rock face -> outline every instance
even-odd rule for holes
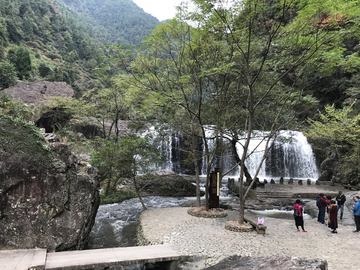
[[[27,104],[32,104],[39,105],[45,100],[52,97],[57,97],[72,98],[74,95],[74,90],[68,85],[64,82],[57,82],[40,81],[36,82],[22,82],[18,83],[15,87],[5,89],[1,92],[8,94],[12,94],[14,100],[19,100]]]
[[[319,260],[307,260],[302,258],[285,256],[259,257],[250,257],[232,256],[223,260],[219,263],[211,267],[204,269],[211,270],[244,270],[253,269],[280,270],[287,269],[300,270],[305,269],[309,270],[314,269],[327,270],[328,266],[327,261]]]
[[[144,196],[149,196],[147,195],[156,196],[182,197],[187,197],[196,196],[196,186],[191,183],[191,181],[185,180],[182,176],[171,173],[173,174],[155,175],[145,175],[138,178],[138,184],[141,190],[141,195]]]
[[[98,189],[99,183],[97,177],[97,170],[86,162],[80,161],[71,152],[67,145],[57,142],[50,144],[46,142],[43,136],[35,127],[16,119],[0,116],[0,249],[13,249],[46,248],[50,251],[59,251],[77,249],[82,249],[86,246],[90,232],[94,222],[100,199]]]

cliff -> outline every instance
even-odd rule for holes
[[[14,249],[45,248],[51,251],[82,249],[86,247],[91,229],[93,225],[99,204],[97,170],[86,162],[82,161],[72,154],[68,146],[59,142],[49,143],[37,128],[21,120],[0,115],[0,249]]]

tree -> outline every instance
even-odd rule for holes
[[[207,179],[206,190],[208,189],[211,166],[215,159],[216,148],[212,150],[208,143],[208,133],[205,125],[211,122],[207,118],[210,114],[203,113],[210,108],[207,104],[212,100],[214,89],[205,70],[218,67],[216,60],[210,54],[206,55],[204,51],[208,52],[211,48],[206,44],[212,40],[206,38],[205,32],[200,29],[194,28],[187,24],[174,19],[158,26],[147,39],[143,42],[143,46],[131,55],[128,50],[118,46],[119,55],[117,59],[122,67],[129,75],[127,82],[131,87],[131,96],[141,96],[141,100],[137,100],[142,104],[142,112],[151,110],[151,115],[157,114],[156,121],[160,122],[162,118],[176,130],[180,129],[191,138],[192,152],[192,160],[195,167],[197,187],[197,203],[200,207],[199,172],[198,164],[199,154],[197,147],[197,139],[201,137],[205,150],[205,157],[207,161]],[[206,192],[206,206],[208,209],[208,192]],[[217,46],[222,46],[220,41]]]
[[[231,137],[239,142],[238,134],[245,140],[240,160],[240,206],[239,223],[243,224],[245,199],[258,174],[272,141],[276,136],[278,130],[285,127],[292,120],[296,118],[296,113],[295,109],[299,109],[299,104],[311,103],[312,98],[304,96],[300,91],[282,82],[289,77],[294,84],[299,77],[303,75],[306,69],[311,69],[324,54],[337,54],[336,46],[340,40],[339,35],[346,12],[345,7],[356,6],[353,1],[348,1],[340,7],[329,2],[324,5],[324,1],[289,1],[285,0],[268,2],[255,0],[239,1],[232,1],[233,5],[230,9],[224,5],[225,1],[193,0],[199,11],[187,14],[183,8],[183,19],[195,22],[203,29],[211,33],[216,41],[220,38],[226,41],[230,68],[221,74],[227,74],[232,83],[228,83],[231,94],[241,97],[236,108],[238,112],[233,110],[227,115],[234,118],[238,121],[226,121],[230,124],[234,122],[235,126],[228,125],[224,126],[232,131]],[[249,145],[256,128],[261,128],[268,131],[262,139],[266,144],[262,160],[257,169],[250,186],[244,195],[242,182],[245,170],[245,162],[248,156],[252,154],[249,150]],[[331,23],[320,25],[325,17],[332,18]],[[344,16],[335,16],[340,10]]]
[[[16,69],[13,64],[8,61],[9,60],[5,60],[0,62],[0,90],[14,86],[17,84],[18,80]]]
[[[15,67],[17,71],[18,78],[22,80],[25,80],[29,78],[32,68],[31,63],[30,54],[29,50],[24,47],[20,46],[19,47],[15,47],[10,49],[8,53],[7,58]]]
[[[5,22],[1,19],[0,20],[0,61],[2,61],[4,57],[5,48],[8,44],[8,34],[6,28]]]
[[[110,88],[104,89],[94,89],[93,91],[89,91],[84,96],[77,100],[74,100],[70,105],[70,110],[79,116],[83,116],[96,121],[101,126],[103,135],[102,137],[108,140],[114,139],[116,141],[120,138],[120,130],[119,121],[126,119],[130,107],[126,103],[126,98],[124,85],[119,85],[114,85]]]
[[[141,197],[136,178],[139,173],[145,173],[159,161],[160,154],[155,152],[154,152],[151,140],[151,136],[140,137],[135,135],[128,135],[120,138],[117,142],[113,141],[103,140],[100,148],[91,155],[91,164],[98,168],[100,176],[102,181],[106,181],[106,186],[105,193],[108,194],[111,187],[116,188],[120,179],[129,178],[133,181],[136,192],[145,211],[146,207]]]
[[[42,64],[41,62],[38,68],[39,74],[41,77],[45,77],[51,74],[51,68],[49,67],[48,66],[46,63],[42,62]]]
[[[321,147],[320,151],[328,151],[335,154],[337,158],[336,164],[340,169],[345,180],[352,184],[359,184],[360,169],[360,125],[359,127],[360,114],[354,112],[353,108],[354,103],[350,106],[346,106],[341,109],[336,109],[334,105],[327,105],[325,108],[325,113],[319,113],[319,120],[308,119],[310,127],[306,135],[322,146]]]

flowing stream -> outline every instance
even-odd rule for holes
[[[143,209],[143,208],[138,198],[133,198],[120,203],[101,205],[98,210],[94,225],[90,234],[89,249],[107,248],[118,247],[135,246],[136,244],[135,225]],[[178,198],[154,196],[149,196],[143,198],[145,204],[148,209],[176,207],[189,200],[189,198]]]
[[[138,198],[134,198],[119,203],[103,205],[99,207],[94,225],[90,234],[89,249],[94,249],[120,247],[136,246],[136,224],[139,217],[143,210],[143,208]],[[148,209],[178,207],[190,200],[196,200],[196,197],[185,197],[179,198],[155,196],[142,197],[145,204]],[[293,219],[292,212],[284,209],[282,210],[249,210],[260,217],[269,217],[285,219]],[[228,194],[228,189],[226,184],[222,184],[220,190],[220,200],[229,205],[238,207],[238,198]],[[147,265],[137,264],[133,265],[125,266],[125,270],[164,270],[155,265]],[[311,218],[309,215],[305,214],[304,218],[307,219]],[[204,190],[204,185],[202,184],[200,189]],[[120,270],[124,268],[114,268],[114,270]]]

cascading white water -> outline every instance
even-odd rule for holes
[[[315,157],[311,147],[303,133],[296,131],[281,131],[277,138],[273,143],[260,169],[258,177],[261,179],[279,179],[279,177],[301,179],[318,179],[318,170],[317,170]],[[262,135],[258,138],[252,139],[250,143],[248,153],[254,151],[246,160],[245,164],[251,176],[253,176],[258,168],[264,153],[265,147],[265,143],[262,139]],[[238,144],[237,149],[238,154],[241,158],[242,152],[242,147]],[[231,173],[232,176],[239,176],[239,170],[238,168]]]
[[[273,143],[261,167],[258,177],[261,179],[278,179],[281,177],[299,179],[309,179],[316,180],[318,177],[318,171],[316,165],[315,157],[311,147],[303,133],[296,131],[280,131],[276,139]],[[183,139],[180,135],[176,134],[167,139],[157,140],[153,140],[157,144],[157,148],[162,150],[166,155],[166,160],[159,169],[164,169],[171,170],[178,174],[194,174],[188,169],[195,166],[192,164],[185,168],[184,162],[188,152],[183,152]],[[248,153],[249,157],[246,160],[245,164],[251,176],[254,176],[263,156],[265,147],[265,143],[262,139],[265,132],[256,131],[250,143]],[[236,163],[234,158],[229,151],[223,155],[222,165],[224,173],[230,170]],[[201,175],[206,175],[206,159],[204,155],[199,162]],[[239,177],[239,166],[225,177]],[[237,144],[237,152],[240,158],[242,155],[241,142]],[[214,144],[214,139],[208,139],[209,148],[213,150]],[[210,128],[205,135],[209,138],[213,138],[213,132]],[[217,164],[212,167],[219,167],[220,162],[218,157]],[[200,148],[205,152],[203,145]],[[228,141],[225,138],[224,143]]]

